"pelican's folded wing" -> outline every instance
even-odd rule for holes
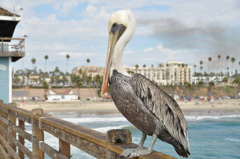
[[[148,109],[149,110],[154,114],[165,127],[172,136],[178,141],[184,145],[186,145],[185,149],[188,149],[188,144],[187,129],[188,129],[186,120],[181,109],[175,100],[166,93],[155,84],[151,81],[142,75],[140,74],[134,74],[133,78],[131,80],[131,84],[136,94],[143,102]]]

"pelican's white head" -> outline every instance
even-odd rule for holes
[[[111,15],[108,24],[108,34],[109,32],[108,49],[106,63],[105,70],[105,74],[103,83],[102,88],[102,93],[103,95],[106,91],[108,83],[108,78],[112,76],[112,71],[115,69],[119,72],[125,75],[129,75],[124,69],[122,65],[122,54],[127,44],[131,39],[133,36],[135,29],[135,19],[132,12],[129,10],[121,10],[116,12]]]

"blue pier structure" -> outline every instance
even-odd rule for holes
[[[12,37],[15,29],[17,25],[21,20],[22,18],[21,16],[11,12],[7,10],[0,6],[0,99],[4,101],[3,102],[8,104],[12,102],[12,62],[15,62],[24,57],[25,53],[25,44],[24,46],[25,39],[23,38],[14,38]]]

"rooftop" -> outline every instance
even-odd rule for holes
[[[16,14],[13,13],[7,10],[0,6],[0,16],[11,16],[20,17],[20,15]]]

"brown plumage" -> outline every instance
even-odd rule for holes
[[[158,138],[165,142],[169,143],[173,146],[178,154],[183,157],[187,157],[190,153],[188,141],[187,130],[187,123],[181,110],[179,106],[174,99],[173,99],[156,85],[148,79],[140,74],[135,74],[131,77],[125,76],[115,70],[114,69],[112,76],[110,80],[110,92],[114,102],[116,106],[123,115],[134,125],[145,134],[150,135],[157,134]]]

